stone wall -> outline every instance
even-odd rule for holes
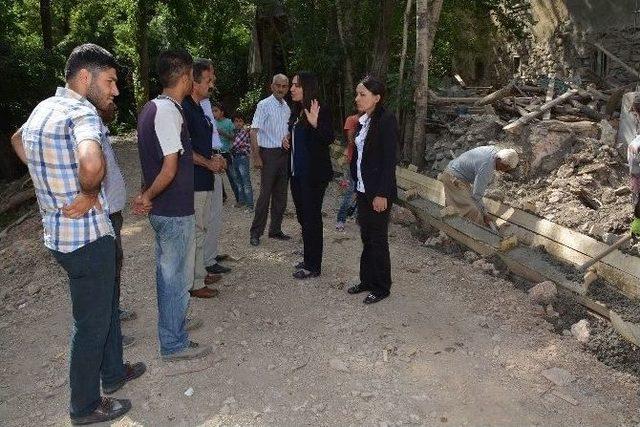
[[[529,13],[532,21],[527,30],[527,36],[524,41],[508,44],[502,49],[503,61],[512,66],[515,58],[519,57],[520,66],[519,71],[522,76],[530,78],[555,73],[559,77],[580,83],[585,80],[602,82],[604,80],[615,86],[632,82],[638,79],[609,58],[603,59],[603,55],[591,43],[599,43],[630,66],[639,69],[640,55],[640,14],[636,14],[637,25],[634,19],[636,0],[529,0]],[[510,61],[504,61],[504,56],[510,56]]]

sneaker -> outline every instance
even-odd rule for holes
[[[216,262],[219,262],[224,261],[230,258],[230,255],[226,254],[220,254],[215,257]]]
[[[251,236],[250,239],[250,244],[253,246],[258,246],[260,243],[259,237],[253,236]]]
[[[343,222],[337,222],[335,227],[337,231],[344,231],[345,229],[345,223]]]
[[[204,321],[200,318],[187,318],[186,323],[186,331],[192,331],[197,329],[203,326]]]
[[[206,271],[211,274],[223,274],[228,273],[232,270],[230,268],[220,265],[222,264],[217,263],[206,267]]]
[[[123,309],[119,309],[119,313],[120,321],[128,321],[133,320],[137,318],[137,315],[135,311]]]
[[[202,345],[192,341],[190,341],[187,347],[180,351],[167,355],[163,355],[162,359],[166,361],[185,360],[190,359],[194,359],[203,357],[211,353],[212,349],[211,345]]]
[[[124,364],[125,370],[125,376],[120,381],[113,385],[109,386],[102,385],[102,389],[105,394],[112,394],[122,388],[126,383],[138,378],[143,375],[146,371],[146,366],[143,362],[139,362],[134,364],[127,362]]]
[[[80,417],[70,416],[72,426],[73,425],[85,425],[109,421],[120,417],[128,412],[132,406],[130,400],[126,399],[118,399],[102,397],[99,405],[91,414]]]
[[[122,345],[123,349],[131,347],[135,342],[136,341],[134,337],[126,335],[122,335]]]

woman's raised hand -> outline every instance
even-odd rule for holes
[[[314,99],[311,102],[310,110],[305,109],[304,111],[307,118],[308,123],[313,127],[316,128],[318,123],[318,118],[320,107],[318,101]]]

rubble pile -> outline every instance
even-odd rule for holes
[[[484,104],[481,111],[472,112],[492,96],[470,97],[468,90],[452,114],[451,105],[455,105],[457,98],[443,98],[433,94],[434,100],[426,148],[424,173],[434,178],[445,169],[451,160],[467,150],[484,145],[515,148],[520,154],[520,166],[511,174],[498,173],[485,195],[611,244],[616,239],[616,235],[626,231],[632,218],[632,198],[628,183],[628,171],[626,152],[629,137],[619,135],[618,127],[630,126],[627,119],[637,120],[637,115],[628,111],[640,96],[635,94],[621,95],[612,108],[612,96],[591,87],[587,89],[572,88],[563,82],[546,79],[549,88],[557,91],[554,100],[563,95],[566,99],[547,110],[548,116],[525,117],[549,102],[543,85],[515,85]],[[619,110],[622,103],[622,117]]]

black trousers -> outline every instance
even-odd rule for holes
[[[302,232],[304,249],[304,263],[307,270],[320,273],[322,260],[323,248],[323,236],[322,207],[324,196],[327,186],[327,182],[319,183],[313,183],[294,177],[291,178],[291,191],[295,206],[297,219],[302,228]]]
[[[391,283],[391,270],[388,237],[388,230],[391,207],[390,201],[386,210],[379,213],[373,210],[372,203],[363,194],[358,192],[357,197],[358,220],[360,227],[363,249],[360,261],[360,282],[368,288],[370,292],[378,296],[385,296],[390,293]]]
[[[289,155],[288,151],[281,148],[260,148],[260,154],[263,164],[261,171],[261,181],[260,192],[255,207],[255,213],[253,222],[250,231],[251,236],[260,237],[264,232],[266,226],[269,209],[271,205],[271,219],[269,229],[269,234],[276,234],[282,232],[281,227],[284,214],[286,208],[287,200],[288,167]]]
[[[115,232],[115,264],[116,268],[115,277],[115,297],[119,307],[120,296],[121,274],[123,259],[123,252],[121,236],[121,231],[123,224],[123,219],[122,212],[118,211],[109,215],[109,217]]]

